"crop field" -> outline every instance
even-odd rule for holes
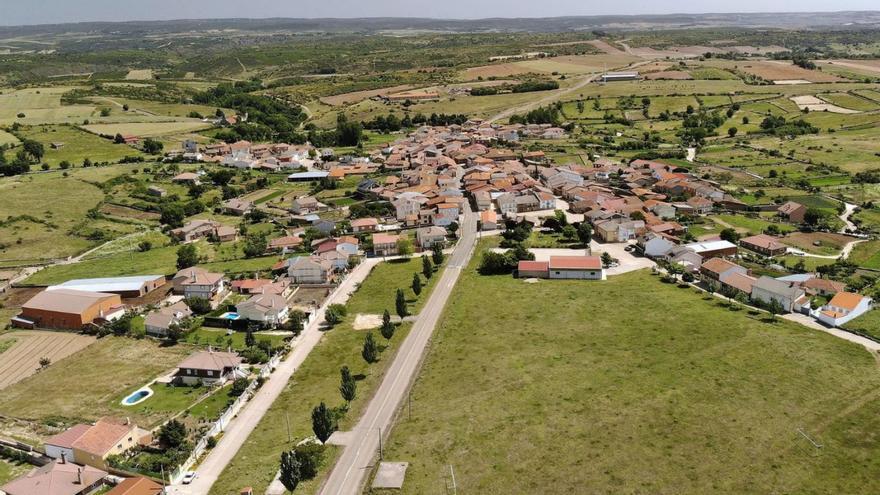
[[[871,269],[880,270],[880,241],[874,240],[857,244],[853,249],[848,259],[862,267]],[[880,328],[878,328],[878,334],[880,334]]]
[[[880,490],[876,443],[864,441],[878,425],[880,373],[874,360],[862,347],[786,321],[771,322],[765,317],[728,309],[727,303],[663,283],[645,271],[613,277],[604,282],[544,281],[530,285],[508,276],[482,277],[474,272],[479,255],[456,287],[412,394],[412,418],[401,415],[385,446],[384,458],[410,463],[402,493],[442,493],[453,465],[458,489],[472,493],[579,493],[588,485],[594,493],[651,493],[856,492]],[[824,447],[816,449],[799,433],[800,429]],[[493,356],[488,368],[485,355]]]
[[[825,100],[834,105],[858,111],[871,111],[880,109],[880,104],[867,98],[852,94],[846,93],[827,93],[818,95],[823,100]]]
[[[514,76],[529,73],[540,73],[547,74],[555,72],[567,74],[584,74],[622,67],[640,60],[640,58],[620,53],[613,54],[562,56],[503,63],[470,68],[464,71],[462,76],[464,80],[472,80]]]
[[[817,83],[830,82],[842,82],[847,80],[842,78],[816,70],[807,70],[795,65],[789,61],[733,61],[712,60],[703,63],[708,66],[730,70],[738,70],[752,74],[768,81],[788,81],[799,80]]]
[[[83,126],[83,128],[95,134],[100,134],[114,136],[117,134],[128,135],[132,135],[140,137],[154,137],[187,132],[210,128],[212,124],[207,124],[198,120],[190,120],[186,121],[162,122],[139,122],[104,124],[94,124]]]
[[[0,336],[0,346],[4,341],[11,340],[15,342],[3,354],[3,358],[0,362],[0,390],[8,387],[38,372],[41,358],[49,358],[54,364],[68,356],[85,348],[94,343],[96,338],[72,333],[32,330],[8,332]]]
[[[127,74],[125,78],[127,80],[149,80],[153,79],[153,71],[150,69],[142,69],[140,70],[130,70]]]
[[[0,414],[39,422],[47,418],[65,418],[69,420],[95,420],[103,416],[118,414],[116,407],[122,391],[137,386],[173,368],[191,352],[192,348],[184,344],[168,347],[147,339],[140,340],[118,337],[104,337],[93,344],[52,365],[48,368],[13,385],[4,389],[0,397]],[[139,414],[132,410],[132,420],[151,425],[150,413]]]
[[[843,67],[847,69],[853,69],[859,72],[875,76],[880,76],[880,60],[860,59],[853,60],[837,59],[826,61],[823,65],[836,66]]]
[[[116,162],[125,157],[131,157],[144,156],[140,151],[124,144],[115,144],[109,140],[81,130],[73,126],[65,125],[58,125],[54,126],[43,126],[23,127],[20,132],[27,138],[39,141],[44,145],[45,153],[43,161],[56,168],[61,161],[67,161],[77,167],[87,158],[94,162]],[[62,147],[58,149],[52,148],[51,143],[61,143]]]
[[[356,103],[376,96],[380,96],[399,92],[414,89],[416,86],[408,84],[389,87],[371,90],[358,91],[323,97],[319,99],[323,104],[334,106],[339,106]]]
[[[685,71],[671,70],[665,71],[660,71],[648,73],[644,75],[644,78],[650,80],[689,80],[694,78],[690,73]]]
[[[61,95],[74,88],[70,87],[42,87],[17,90],[3,90],[0,94],[0,125],[9,125],[16,121],[23,124],[64,123],[69,122],[78,123],[97,114],[96,107],[87,105],[61,105]],[[22,113],[24,117],[17,117]]]
[[[835,233],[820,232],[806,233],[796,232],[788,235],[779,240],[784,244],[797,248],[809,253],[824,255],[838,255],[846,244],[856,239],[852,237]]]
[[[880,152],[880,143],[876,138],[876,130],[872,128],[837,131],[833,133],[824,133],[799,136],[789,140],[781,140],[773,138],[763,138],[751,140],[752,145],[766,149],[778,149],[784,156],[793,151],[795,157],[804,160],[810,160],[814,163],[825,163],[838,166],[844,170],[852,173],[873,168],[880,166],[880,158],[876,153]]]

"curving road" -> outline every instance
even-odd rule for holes
[[[460,231],[462,236],[452,254],[448,265],[409,334],[404,341],[383,380],[354,429],[346,434],[346,446],[320,491],[324,495],[354,495],[359,494],[377,456],[379,444],[379,434],[386,436],[393,423],[396,412],[402,403],[417,373],[435,327],[461,272],[467,265],[473,252],[476,241],[476,216],[468,207],[465,212]]]

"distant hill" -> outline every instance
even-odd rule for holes
[[[77,33],[132,34],[137,32],[166,33],[200,32],[230,30],[245,31],[275,31],[299,33],[319,32],[338,33],[421,32],[556,32],[598,30],[666,29],[722,27],[804,29],[871,29],[880,27],[880,11],[845,11],[816,13],[743,13],[588,16],[541,18],[493,18],[473,20],[452,20],[421,18],[300,19],[282,18],[258,19],[224,19],[77,23],[27,26],[0,27],[0,38],[46,34]]]

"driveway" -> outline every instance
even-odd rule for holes
[[[808,327],[828,333],[837,337],[863,346],[870,352],[876,352],[880,351],[880,343],[871,340],[840,329],[827,327],[821,324],[814,319],[806,315],[797,313],[791,313],[780,316],[784,319],[795,322]]]
[[[647,258],[635,256],[624,249],[630,244],[622,243],[611,243],[605,244],[592,241],[590,246],[593,256],[600,256],[606,252],[618,260],[619,265],[605,270],[607,275],[612,276],[630,272],[642,269],[650,268],[655,265],[654,262]],[[585,249],[545,248],[534,248],[529,250],[535,255],[536,261],[549,261],[551,256],[584,256],[592,254]],[[506,248],[495,248],[494,252],[507,252]]]

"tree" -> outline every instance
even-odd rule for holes
[[[726,228],[720,231],[719,237],[723,240],[736,244],[740,238],[740,234],[732,228]]]
[[[730,127],[728,130],[728,134],[731,138],[732,137],[736,136],[738,129],[735,127]]]
[[[205,314],[209,313],[212,310],[210,301],[203,297],[196,296],[186,297],[185,302],[192,312],[198,315]]]
[[[455,236],[460,227],[458,223],[454,221],[447,226],[447,230],[454,236]]]
[[[252,347],[256,346],[256,339],[252,329],[248,328],[246,332],[244,342],[246,347]]]
[[[304,312],[300,310],[294,310],[290,312],[290,316],[286,324],[287,329],[296,335],[299,335],[303,331],[304,327],[303,323],[305,316]]]
[[[438,243],[432,246],[432,258],[433,264],[439,266],[444,262],[445,257],[442,246]]]
[[[198,263],[198,252],[194,244],[184,244],[177,249],[177,260],[176,265],[179,270],[192,267]]]
[[[608,267],[614,262],[614,258],[607,252],[603,252],[601,256],[601,261],[603,266],[607,268]]]
[[[339,390],[343,399],[349,403],[355,399],[356,395],[356,382],[349,369],[347,366],[343,366],[340,371],[341,375],[341,382]]]
[[[325,320],[331,327],[341,322],[344,317],[347,315],[347,310],[345,306],[341,304],[332,304],[327,307],[325,314]]]
[[[279,480],[289,492],[293,492],[301,481],[300,464],[298,457],[295,451],[290,451],[288,452],[282,452],[280,464],[280,476]]]
[[[771,315],[772,320],[775,321],[777,315],[782,314],[784,310],[783,306],[776,299],[772,298],[768,304],[767,303],[767,308]]]
[[[51,359],[47,357],[41,357],[39,361],[40,369],[44,369],[49,367],[51,363]]]
[[[706,284],[706,289],[707,293],[711,296],[712,295],[717,291],[717,285],[715,281],[713,280],[709,280]]]
[[[23,144],[23,149],[31,159],[35,162],[40,162],[44,154],[44,148],[43,144],[35,140],[25,139],[22,144]]]
[[[160,222],[172,228],[177,228],[183,226],[183,221],[186,216],[183,206],[179,203],[174,202],[162,205],[161,209]]]
[[[389,311],[386,309],[383,314],[383,318],[382,325],[380,329],[381,335],[388,340],[392,338],[395,332],[395,325],[391,321],[391,317]]]
[[[362,350],[362,357],[368,364],[372,364],[378,360],[378,348],[374,338],[372,332],[368,332],[365,338]]]
[[[570,225],[566,225],[562,230],[562,234],[563,238],[569,241],[572,241],[578,238],[578,234],[577,230],[574,226]]]
[[[148,154],[158,154],[162,152],[164,145],[159,141],[155,140],[151,138],[146,138],[143,143],[143,151]]]
[[[418,273],[414,273],[412,282],[411,287],[415,295],[418,296],[420,295],[422,288],[421,278],[420,278]]]
[[[152,249],[152,242],[148,240],[143,240],[139,242],[138,247],[138,251],[142,252],[146,252]]]
[[[414,250],[412,241],[407,237],[403,236],[398,239],[396,244],[399,255],[403,257],[408,257],[412,254]]]
[[[186,440],[187,432],[185,425],[176,419],[172,419],[166,423],[160,428],[158,438],[162,444],[171,449],[176,449],[182,445],[183,445]]]
[[[395,302],[397,315],[402,318],[408,315],[406,300],[404,293],[402,289],[398,288],[396,294],[396,298]]]
[[[242,377],[234,380],[233,384],[229,393],[230,397],[231,396],[237,397],[242,395],[247,389],[250,384],[247,378]]]
[[[822,218],[822,213],[818,210],[814,208],[808,208],[804,215],[804,223],[811,226],[815,226],[819,224]]]
[[[430,279],[434,272],[434,268],[428,256],[422,256],[422,273],[426,279]]]
[[[243,253],[246,258],[253,258],[265,254],[268,247],[268,240],[264,234],[258,235],[250,235],[246,237],[243,248]]]
[[[592,229],[590,225],[586,220],[577,224],[577,236],[579,241],[585,246],[589,245],[591,239],[592,233]]]
[[[312,410],[312,425],[313,431],[320,442],[325,443],[335,429],[335,425],[333,415],[330,410],[326,407],[325,403],[322,402]]]
[[[114,143],[118,144],[122,144],[125,143],[125,140],[121,133],[117,133],[114,138]]]

